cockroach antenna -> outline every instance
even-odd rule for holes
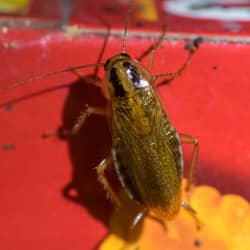
[[[132,9],[132,5],[133,1],[131,0],[129,2],[129,8],[127,13],[127,17],[125,23],[123,38],[122,43],[122,53],[126,53],[126,43],[128,31],[128,28],[129,20],[131,16]]]
[[[71,67],[66,68],[61,70],[48,73],[42,74],[29,78],[25,80],[14,83],[9,86],[2,88],[0,88],[0,93],[4,92],[11,89],[24,85],[40,79],[55,75],[60,74],[66,72],[72,72],[79,69],[91,67],[103,66],[105,64],[101,63],[97,63],[99,64],[92,64],[82,65]]]

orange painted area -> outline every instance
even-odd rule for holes
[[[112,216],[110,223],[110,233],[103,242],[100,248],[101,250],[120,249],[133,250],[137,249],[144,250],[162,250],[167,249],[171,250],[196,249],[209,250],[213,249],[228,250],[241,250],[250,249],[250,238],[249,234],[250,224],[250,207],[248,201],[237,195],[221,195],[215,188],[208,186],[198,186],[192,189],[190,197],[190,202],[192,206],[197,212],[199,218],[203,224],[202,228],[197,232],[195,223],[192,217],[182,208],[176,219],[167,223],[167,230],[158,222],[150,218],[146,218],[133,230],[129,230],[129,225],[138,208],[135,204],[127,199],[124,194],[121,194],[122,199],[128,204],[125,209],[115,212]]]
[[[155,0],[135,0],[136,5],[138,6],[137,15],[138,18],[143,20],[145,21],[154,22],[158,20],[157,8],[157,4],[156,4]]]
[[[26,13],[30,5],[30,1],[28,0],[0,0],[0,13],[9,13],[7,14],[14,13]]]

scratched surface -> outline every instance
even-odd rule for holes
[[[0,188],[1,205],[0,210],[0,249],[66,249],[87,250],[96,248],[107,232],[107,227],[112,208],[97,180],[94,168],[109,151],[110,137],[107,121],[101,117],[92,117],[81,130],[79,136],[65,140],[57,138],[42,139],[43,132],[56,130],[60,125],[70,129],[85,105],[102,106],[107,104],[97,87],[86,84],[93,69],[82,70],[83,80],[78,80],[71,72],[33,82],[22,87],[16,88],[0,94]],[[226,42],[219,36],[213,41],[205,42],[184,74],[169,85],[160,87],[159,92],[174,125],[180,132],[197,136],[200,141],[200,152],[195,183],[215,186],[223,193],[237,193],[250,200],[249,180],[250,176],[249,166],[250,162],[249,130],[250,120],[249,88],[250,43]],[[22,28],[3,26],[0,35],[0,87],[6,87],[13,83],[41,73],[49,72],[72,66],[96,62],[105,39],[104,35],[83,34],[70,37],[57,28],[52,29]],[[111,5],[106,1],[95,1],[96,4],[86,6],[88,15],[81,15],[81,1],[76,1],[79,7],[74,7],[69,23],[87,24],[87,28],[96,27],[106,33],[107,26],[100,24],[101,20],[97,18],[100,9],[102,19],[116,29],[122,26],[125,18],[120,15],[126,12],[126,5],[119,3]],[[174,71],[181,65],[188,54],[183,50],[184,41],[172,41],[163,44],[157,52],[152,73]],[[209,26],[207,20],[173,16],[168,17],[170,30],[183,34],[195,32],[205,35],[209,33],[225,35],[228,31],[223,30],[218,21],[211,21]],[[139,32],[151,29],[160,30],[159,25],[163,22],[160,18],[163,12],[160,5],[164,1],[159,1],[157,6],[157,20],[148,22],[138,14],[133,14],[131,30]],[[37,0],[37,5],[33,6],[29,15],[35,17],[41,22],[62,20],[55,4],[51,3],[40,8]],[[136,58],[151,45],[154,39],[133,37],[127,41],[127,52]],[[121,38],[110,34],[102,61],[121,50]],[[246,26],[250,24],[243,21],[235,22],[241,26],[240,32],[230,31],[232,38],[248,38]],[[190,147],[185,145],[184,150],[186,163],[190,158]],[[104,77],[103,69],[99,69],[99,77]],[[6,20],[6,14],[0,21]],[[204,22],[206,26],[199,27]]]

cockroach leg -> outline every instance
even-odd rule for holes
[[[78,133],[81,127],[82,127],[89,116],[94,114],[97,115],[107,115],[107,110],[102,108],[92,107],[91,107],[87,105],[85,106],[87,107],[85,111],[81,113],[77,120],[76,124],[73,127],[71,131],[71,135],[74,135]]]
[[[114,191],[109,182],[105,174],[105,170],[113,163],[113,161],[111,157],[110,157],[103,159],[100,163],[96,168],[97,173],[99,182],[101,183],[104,189],[107,193],[109,197],[115,204],[117,208],[121,208],[122,204],[119,198]]]
[[[154,59],[156,49],[160,46],[164,39],[165,34],[166,34],[167,29],[167,25],[166,27],[164,24],[162,33],[161,35],[156,43],[151,47],[151,51],[148,63],[148,69],[150,73],[152,69],[152,66]]]
[[[144,217],[147,217],[155,221],[161,225],[163,227],[164,231],[167,231],[167,226],[164,220],[150,213],[150,210],[146,208],[145,208],[141,210],[136,214],[136,215],[133,220],[130,226],[130,229],[134,229],[138,224]]]
[[[188,178],[186,188],[185,186],[185,191],[189,191],[193,181],[194,172],[196,168],[196,165],[198,157],[199,147],[199,143],[198,139],[192,136],[183,134],[180,134],[180,140],[182,144],[193,144],[194,146],[194,147],[192,155],[192,159],[190,165]]]
[[[42,137],[46,139],[54,136],[60,137],[61,139],[65,139],[69,137],[77,134],[86,121],[89,116],[94,114],[97,115],[107,115],[107,110],[102,108],[92,107],[91,107],[87,105],[85,106],[87,107],[85,111],[81,113],[77,120],[77,121],[71,130],[65,129],[60,127],[60,128],[55,131],[50,132],[46,132],[42,134]]]
[[[152,77],[154,81],[155,81],[160,78],[164,78],[164,81],[160,83],[159,83],[155,85],[159,85],[157,86],[168,83],[168,81],[172,80],[177,77],[180,76],[187,67],[189,64],[193,56],[196,52],[199,46],[202,41],[202,38],[200,37],[198,38],[193,40],[193,42],[186,45],[185,48],[186,49],[189,51],[189,54],[183,65],[175,72],[173,73],[166,73],[155,75]]]
[[[164,24],[162,33],[159,37],[157,42],[151,46],[145,51],[143,53],[138,59],[137,57],[137,60],[141,60],[146,56],[149,54],[150,54],[150,57],[148,63],[148,67],[147,67],[150,73],[152,69],[152,66],[154,59],[156,49],[160,46],[164,39],[165,34],[166,36],[167,26],[165,25]]]
[[[203,225],[203,224],[199,219],[195,210],[187,203],[183,201],[182,200],[181,205],[192,217],[195,221],[197,231],[198,230],[200,230]]]
[[[153,80],[156,80],[160,78],[164,78],[164,81],[168,81],[172,80],[177,77],[180,76],[187,67],[189,64],[194,54],[194,52],[190,52],[188,57],[184,63],[181,67],[180,69],[173,73],[167,73],[155,75],[153,76]],[[156,85],[160,85],[162,84],[158,84]]]

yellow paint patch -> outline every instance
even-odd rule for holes
[[[192,249],[195,250],[199,249],[206,250],[216,249],[223,250],[243,250],[250,249],[250,204],[242,197],[235,195],[226,195],[222,196],[215,188],[207,186],[199,186],[193,188],[189,202],[197,212],[199,218],[204,225],[198,232],[196,229],[196,225],[193,219],[188,212],[181,208],[179,215],[172,221],[167,223],[167,230],[159,223],[151,218],[147,217],[142,220],[132,231],[129,227],[140,208],[132,201],[127,198],[124,192],[120,193],[121,200],[127,204],[125,208],[113,213],[110,223],[110,233],[104,240],[100,246],[100,250],[163,250],[188,250]]]
[[[23,14],[27,12],[29,8],[30,4],[30,0],[0,0],[0,12],[3,13],[9,13],[7,14],[15,13],[19,13]]]
[[[154,22],[158,20],[157,8],[157,4],[156,4],[155,0],[135,0],[136,5],[138,6],[137,13],[138,18],[143,20],[148,21]]]

